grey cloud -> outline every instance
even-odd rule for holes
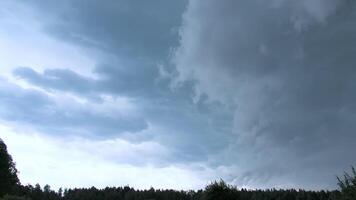
[[[50,99],[44,95],[39,92],[32,90],[24,90],[17,86],[9,83],[4,79],[0,78],[1,85],[0,88],[0,97],[1,105],[0,113],[3,118],[11,120],[23,120],[27,119],[28,121],[32,121],[37,116],[41,115],[42,110],[46,109],[46,107],[52,103]]]
[[[128,96],[132,98],[157,98],[169,92],[167,85],[163,85],[157,80],[158,76],[158,69],[150,65],[148,67],[144,65],[139,65],[142,63],[130,63],[125,65],[118,63],[113,63],[110,65],[99,65],[93,71],[99,78],[95,79],[81,75],[69,69],[47,69],[42,73],[37,72],[29,67],[21,67],[17,68],[13,71],[13,75],[30,83],[41,87],[50,91],[56,90],[70,92],[90,98],[99,98],[101,94],[107,94],[120,96]]]
[[[81,76],[74,72],[68,69],[47,69],[41,74],[35,71],[29,67],[17,67],[13,72],[14,75],[27,81],[31,83],[42,87],[48,89],[66,90],[69,91],[87,94],[89,93],[97,87],[94,83],[95,80]]]
[[[145,120],[141,118],[133,116],[127,116],[121,113],[117,113],[113,116],[96,112],[82,107],[72,103],[72,107],[64,107],[55,102],[54,100],[45,94],[36,90],[28,89],[24,89],[8,82],[5,80],[1,80],[0,97],[1,108],[0,113],[1,118],[8,121],[19,122],[34,127],[47,133],[56,135],[71,134],[83,134],[94,137],[102,138],[108,135],[119,135],[123,132],[127,131],[132,132],[136,132],[141,131],[147,128],[147,124]],[[93,131],[98,134],[93,135]]]
[[[181,43],[172,61],[176,66],[178,74],[177,81],[196,80],[195,92],[197,96],[206,94],[211,101],[219,101],[237,107],[234,116],[234,137],[225,153],[225,159],[215,158],[223,163],[237,166],[239,173],[233,173],[237,178],[245,173],[265,173],[267,178],[263,180],[248,180],[244,183],[257,184],[263,182],[272,187],[278,183],[288,183],[300,187],[307,186],[311,188],[335,188],[335,175],[354,162],[352,154],[356,149],[350,144],[356,142],[355,127],[355,66],[355,14],[356,4],[350,0],[339,3],[332,1],[300,1],[296,3],[286,0],[269,2],[265,1],[227,1],[190,1],[181,30]],[[298,177],[287,174],[300,174]],[[283,174],[276,174],[277,170]],[[310,175],[304,177],[303,173]]]
[[[32,84],[48,90],[50,92],[54,91],[69,92],[93,100],[100,99],[102,94],[119,97],[122,96],[129,97],[138,109],[140,117],[154,125],[160,127],[161,131],[150,133],[141,133],[137,135],[126,137],[128,139],[133,138],[133,143],[142,140],[151,140],[158,141],[162,144],[172,149],[174,156],[170,162],[186,162],[191,161],[206,160],[210,153],[219,152],[230,141],[230,134],[232,127],[232,116],[225,106],[218,103],[209,103],[203,97],[195,104],[192,99],[193,93],[192,87],[193,83],[185,83],[173,91],[165,83],[157,82],[158,72],[134,70],[134,67],[130,70],[114,67],[106,66],[97,66],[94,72],[101,79],[92,79],[84,77],[70,70],[54,69],[45,70],[43,73],[39,73],[28,67],[22,67],[14,70],[14,75]],[[123,124],[110,124],[111,120],[106,122],[104,118],[93,123],[95,116],[89,113],[90,109],[77,113],[77,117],[82,120],[81,126],[88,128],[92,134],[104,137],[110,137],[111,134],[103,133],[99,130],[96,130],[95,126],[99,126],[102,130],[105,126],[110,129],[117,126],[119,127]],[[69,123],[64,124],[67,130],[72,127],[70,123],[62,118],[61,113],[54,113],[58,121]],[[130,126],[129,122],[126,126]]]
[[[180,17],[185,2],[174,3],[162,1],[156,4],[131,1],[120,1],[100,3],[92,1],[62,1],[54,5],[46,1],[28,1],[23,3],[32,7],[46,32],[56,38],[91,50],[98,63],[93,72],[99,79],[85,77],[70,70],[49,69],[41,73],[28,68],[19,68],[14,71],[14,75],[48,91],[70,92],[75,95],[91,99],[100,99],[100,94],[129,97],[142,113],[134,119],[118,116],[114,119],[95,115],[86,109],[70,114],[74,119],[69,118],[54,106],[51,100],[41,95],[25,96],[11,103],[6,101],[6,96],[13,98],[9,93],[2,93],[2,100],[8,108],[24,105],[26,113],[32,113],[49,108],[54,109],[54,115],[41,115],[46,121],[35,118],[37,126],[56,128],[88,127],[93,135],[109,136],[116,130],[140,132],[126,137],[136,141],[142,138],[157,141],[172,150],[171,162],[187,162],[202,161],[214,168],[229,167],[232,179],[238,184],[269,187],[280,185],[330,188],[335,186],[334,175],[352,164],[353,143],[355,143],[355,85],[353,81],[355,77],[355,4],[351,1],[315,0],[231,1],[189,1],[180,32],[180,46],[175,50],[172,61],[176,71],[166,62],[169,51],[177,45],[177,33],[174,29],[180,24]],[[173,73],[161,80],[156,63],[162,63]],[[167,79],[176,74],[180,86],[171,90]],[[26,98],[39,107],[27,112]],[[151,132],[147,131],[146,121],[160,128]],[[24,115],[24,122],[30,118]],[[19,119],[15,111],[14,119]]]
[[[157,63],[161,63],[168,68],[166,61],[171,49],[178,45],[177,30],[181,23],[181,15],[186,5],[186,1],[169,2],[165,1],[154,2],[116,1],[101,2],[89,1],[64,1],[54,4],[43,1],[30,1],[21,2],[34,8],[46,32],[59,39],[70,43],[103,51],[104,56],[98,56],[98,64],[92,72],[100,77],[99,80],[85,78],[68,70],[46,70],[43,74],[34,72],[29,69],[18,69],[13,73],[18,77],[50,91],[54,90],[70,92],[92,98],[103,93],[115,96],[126,96],[133,99],[147,120],[162,128],[164,132],[154,134],[152,137],[176,149],[177,158],[194,160],[206,158],[209,153],[220,150],[229,140],[228,132],[231,131],[231,113],[223,113],[227,109],[220,105],[214,105],[212,109],[202,100],[197,104],[193,104],[192,99],[193,94],[192,87],[193,83],[188,81],[173,92],[169,89],[169,81],[160,79]]]
[[[30,1],[22,2],[34,8],[41,19],[44,23],[44,29],[52,35],[65,41],[81,45],[95,47],[115,55],[119,55],[124,58],[133,56],[137,59],[144,59],[150,61],[154,60],[158,58],[162,59],[167,55],[170,47],[176,44],[177,29],[180,24],[180,18],[186,4],[186,0],[171,2],[161,0],[154,3],[150,2],[132,1],[123,0],[117,1],[87,1],[78,0],[74,1],[63,1],[54,3],[46,1]]]

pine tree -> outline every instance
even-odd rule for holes
[[[18,172],[12,159],[11,155],[8,154],[6,144],[2,141],[4,140],[0,139],[0,188],[0,197],[4,196],[6,194],[13,194],[16,188],[19,184],[19,180],[17,176],[17,172]]]

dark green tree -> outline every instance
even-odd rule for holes
[[[17,176],[18,171],[17,170],[11,156],[7,151],[7,147],[5,143],[4,143],[2,139],[0,139],[0,190],[0,197],[4,196],[6,194],[10,194],[14,193],[16,189],[19,185],[19,180]]]
[[[3,196],[5,197],[0,198],[0,200],[31,200],[28,198],[19,196],[7,195]]]
[[[354,167],[352,167],[352,174],[345,172],[343,178],[336,177],[338,178],[338,184],[341,190],[342,198],[342,200],[355,200],[356,198],[356,171]]]
[[[236,200],[237,198],[236,189],[231,186],[228,185],[222,180],[218,181],[215,181],[207,186],[206,187],[203,196],[203,200]]]

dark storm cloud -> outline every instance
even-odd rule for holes
[[[124,0],[114,1],[111,0],[107,1],[84,0],[66,1],[68,0],[54,3],[46,1],[28,1],[24,2],[37,10],[42,21],[45,21],[44,29],[52,35],[69,42],[82,45],[95,47],[116,55],[126,56],[130,57],[135,56],[135,59],[146,59],[150,61],[155,59],[164,57],[168,54],[168,50],[177,43],[177,30],[180,25],[181,16],[186,4],[185,0],[172,2],[161,0],[153,2],[144,2],[135,0],[131,1]]]
[[[167,65],[167,59],[171,49],[178,44],[178,28],[181,22],[181,15],[185,6],[185,1],[172,2],[160,1],[153,4],[133,1],[120,1],[99,3],[92,1],[63,1],[55,5],[47,2],[30,1],[22,3],[33,8],[45,31],[50,35],[60,40],[85,48],[97,59],[97,65],[92,71],[97,78],[85,77],[69,69],[48,69],[40,72],[24,67],[15,69],[13,73],[16,77],[24,80],[49,92],[65,92],[92,100],[99,100],[103,94],[115,97],[127,97],[134,103],[143,119],[159,129],[158,131],[129,135],[124,136],[135,142],[145,139],[155,140],[172,149],[172,162],[182,162],[204,160],[212,153],[219,152],[229,142],[232,123],[232,112],[226,112],[227,108],[219,103],[211,103],[202,98],[198,99],[198,103],[194,103],[192,99],[194,94],[192,88],[194,82],[188,81],[173,90],[170,87],[169,77],[162,77],[157,64],[162,64],[164,69],[169,71],[173,68]],[[105,137],[112,136],[95,130],[91,133]]]
[[[77,103],[71,102],[71,105],[60,105],[47,95],[44,93],[31,89],[24,89],[1,79],[0,98],[1,107],[0,112],[1,118],[13,122],[19,122],[42,130],[49,134],[55,135],[72,134],[76,133],[96,137],[101,137],[100,134],[107,135],[118,135],[123,132],[127,131],[132,132],[136,132],[144,130],[147,126],[146,121],[141,118],[133,116],[128,116],[121,113],[115,113],[115,115],[110,115],[101,113],[94,110],[88,110],[84,104],[84,106]],[[95,135],[91,133],[101,133]]]
[[[158,91],[156,82],[159,77],[157,65],[166,63],[171,48],[177,45],[178,41],[177,37],[181,19],[181,15],[186,5],[186,1],[169,2],[165,1],[151,2],[128,1],[124,0],[116,1],[62,1],[54,4],[46,1],[19,1],[33,9],[33,13],[40,22],[41,26],[46,33],[60,40],[86,48],[97,63],[94,72],[103,78],[99,83],[89,79],[82,80],[70,70],[46,70],[42,77],[28,69],[18,69],[15,73],[33,83],[48,88],[54,88],[60,90],[70,90],[87,95],[97,91],[101,92],[118,93],[122,95],[151,97],[158,95]]]
[[[43,73],[39,73],[28,67],[17,68],[14,72],[15,76],[49,91],[54,91],[67,92],[87,98],[96,104],[103,94],[115,97],[125,96],[131,98],[140,113],[140,116],[156,126],[162,127],[163,131],[159,132],[151,133],[147,136],[138,134],[139,135],[133,136],[135,140],[152,139],[163,142],[161,143],[175,149],[175,156],[172,162],[204,160],[210,153],[217,152],[225,146],[230,138],[228,134],[231,130],[232,114],[228,112],[226,107],[218,103],[211,103],[205,102],[203,98],[195,104],[192,99],[193,92],[191,83],[186,83],[173,91],[165,84],[156,81],[158,74],[150,76],[144,71],[129,71],[106,66],[106,67],[101,66],[93,70],[101,79],[91,79],[78,74],[70,70],[54,69],[45,70]],[[112,137],[113,135],[109,133],[95,130],[94,126],[107,127],[114,130],[122,125],[121,123],[111,124],[103,124],[94,120],[90,120],[90,115],[83,113],[83,123],[88,117],[88,124],[82,123],[80,125],[90,130],[96,135],[103,137]],[[59,117],[57,120],[64,123],[68,119]],[[53,116],[61,115],[60,111]],[[71,112],[67,109],[62,112]]]
[[[78,93],[87,94],[96,89],[97,86],[94,84],[95,80],[81,76],[71,70],[67,69],[49,69],[45,70],[43,74],[40,74],[29,67],[18,67],[13,72],[14,75],[23,79],[31,83],[42,87],[48,89],[65,90],[74,92]]]
[[[181,20],[181,15],[186,5],[186,1],[169,2],[160,0],[155,3],[123,0],[117,1],[87,1],[77,0],[75,1],[62,1],[54,4],[46,1],[20,1],[21,4],[29,6],[33,10],[33,14],[39,21],[43,30],[53,37],[71,44],[82,46],[94,58],[97,65],[94,69],[89,69],[103,78],[97,85],[93,85],[93,80],[82,80],[69,70],[46,70],[42,79],[32,72],[26,69],[16,70],[16,74],[36,84],[49,88],[76,90],[75,92],[88,94],[94,91],[122,93],[131,96],[157,96],[156,82],[159,77],[157,65],[166,63],[171,48],[178,44],[178,30]],[[62,66],[70,68],[74,66]],[[64,76],[67,82],[63,82]]]
[[[97,78],[92,78],[81,75],[69,69],[47,69],[42,73],[37,72],[29,67],[18,67],[13,71],[13,75],[18,78],[25,80],[34,85],[39,86],[50,91],[60,91],[71,92],[77,95],[90,98],[100,98],[100,94],[106,94],[118,96],[126,96],[137,99],[142,98],[142,99],[146,98],[150,99],[161,98],[171,92],[167,85],[162,84],[162,81],[158,80],[159,77],[158,68],[151,65],[142,65],[131,63],[126,65],[120,64],[112,66],[113,65],[102,65],[95,67],[93,73],[99,77]],[[185,93],[189,96],[189,90]],[[190,92],[191,96],[194,93]]]
[[[356,4],[352,1],[321,1],[317,0],[296,2],[287,0],[275,1],[191,1],[185,14],[181,35],[181,46],[176,50],[174,60],[179,74],[178,81],[197,80],[196,95],[207,94],[210,100],[216,100],[237,106],[234,116],[234,132],[236,139],[231,142],[227,158],[224,162],[236,165],[239,170],[247,172],[236,175],[236,182],[239,183],[239,177],[249,184],[265,182],[265,186],[274,184],[304,186],[312,188],[335,187],[335,175],[354,162],[352,154],[356,149],[351,144],[356,142],[355,126],[356,118],[356,86],[354,82],[356,75],[356,59],[354,55],[356,51]],[[259,180],[259,176],[268,178]]]
[[[98,137],[122,137],[113,134],[119,132],[138,132],[122,136],[131,141],[152,140],[158,142],[171,150],[172,154],[167,159],[170,163],[181,162],[186,163],[199,161],[214,169],[226,168],[229,176],[223,177],[236,184],[254,187],[275,187],[331,188],[335,186],[335,175],[355,162],[352,154],[355,150],[356,95],[354,82],[356,74],[356,35],[356,9],[353,1],[313,0],[232,1],[195,0],[190,1],[181,24],[180,17],[185,5],[180,1],[170,2],[162,0],[158,3],[131,1],[63,1],[52,4],[47,1],[27,1],[22,3],[32,8],[45,32],[55,38],[83,48],[98,62],[92,72],[97,78],[86,77],[69,69],[49,69],[39,72],[29,68],[17,68],[14,72],[15,76],[50,93],[69,93],[95,104],[105,103],[102,94],[115,98],[126,97],[137,107],[138,116],[115,115],[110,117],[92,112],[89,106],[73,111],[69,108],[58,107],[53,99],[43,93],[16,88],[12,89],[18,96],[6,89],[0,90],[0,102],[7,106],[1,110],[2,118],[14,121],[26,122],[47,130],[61,128],[69,130],[73,128],[83,129]],[[179,46],[174,50],[172,63],[167,64],[171,48],[175,48],[180,41]],[[162,64],[167,73],[164,77],[156,64]],[[177,33],[177,27],[181,25],[181,30]],[[146,131],[153,127],[154,131]]]
[[[41,112],[41,110],[47,108],[45,107],[52,104],[51,100],[47,97],[39,92],[32,90],[24,90],[19,87],[9,83],[5,80],[0,77],[1,86],[0,87],[0,100],[2,105],[1,108],[1,116],[7,119],[13,120],[22,119],[27,119],[31,120],[33,116],[34,117],[38,116]]]

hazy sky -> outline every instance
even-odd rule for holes
[[[0,136],[7,144],[20,172],[19,176],[23,184],[50,184],[53,188],[66,187],[97,187],[129,185],[139,188],[199,189],[209,182],[220,178],[239,187],[258,188],[281,188],[336,189],[336,176],[355,165],[356,137],[356,2],[352,0],[246,0],[139,1],[135,0],[68,0],[58,1],[34,0],[2,0],[0,6]]]

